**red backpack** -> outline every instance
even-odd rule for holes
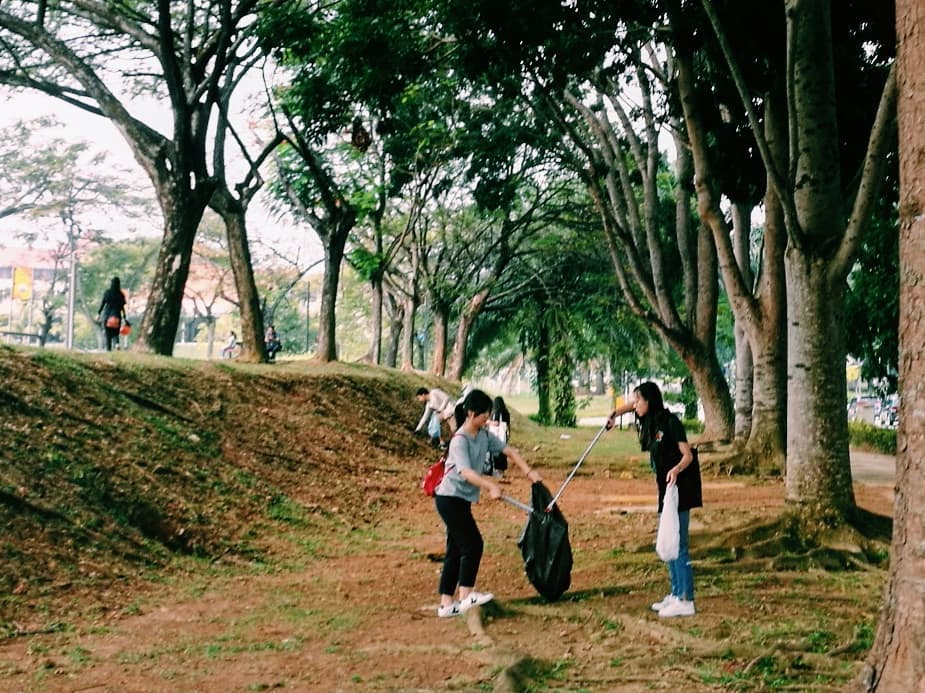
[[[436,495],[436,490],[445,474],[445,467],[447,456],[449,449],[449,442],[447,448],[443,453],[437,462],[430,466],[422,479],[421,486],[424,494],[431,497]],[[453,437],[460,434],[456,433]]]
[[[443,478],[445,471],[446,454],[445,451],[438,461],[429,467],[422,480],[421,487],[426,496],[435,496],[436,490]]]

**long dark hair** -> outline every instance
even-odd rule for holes
[[[510,414],[506,406],[502,397],[496,396],[493,401],[492,409],[491,413],[490,420],[495,421],[503,421],[508,424],[510,424]]]
[[[648,409],[646,415],[642,417],[637,417],[637,429],[640,445],[643,451],[650,450],[659,424],[665,410],[662,393],[659,388],[654,382],[646,381],[637,386],[634,391],[648,403]]]

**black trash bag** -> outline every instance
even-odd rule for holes
[[[552,493],[539,481],[532,485],[532,511],[518,543],[525,563],[525,571],[530,582],[543,597],[550,601],[557,601],[570,585],[570,576],[573,559],[568,537],[568,524],[557,505],[549,512],[544,511],[552,499]]]

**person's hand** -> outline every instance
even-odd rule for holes
[[[617,416],[614,410],[608,418],[605,424],[606,430],[611,430],[615,425]]]
[[[489,482],[488,489],[490,497],[494,500],[500,500],[502,496],[502,492],[500,487],[497,483]]]
[[[126,319],[125,318],[124,322],[126,326],[131,327],[131,323]]]

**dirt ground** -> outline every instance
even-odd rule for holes
[[[249,559],[246,551],[204,551],[137,569],[100,568],[48,584],[35,576],[12,580],[7,631],[0,643],[0,689],[7,691],[351,691],[355,690],[574,691],[717,690],[847,690],[869,645],[885,576],[884,566],[831,568],[822,562],[795,570],[739,541],[741,528],[770,521],[781,511],[782,482],[704,476],[704,508],[692,514],[691,539],[697,585],[697,616],[662,621],[648,606],[666,593],[667,577],[652,548],[655,526],[654,483],[644,475],[588,461],[561,500],[575,557],[571,588],[558,603],[545,603],[526,580],[516,544],[526,516],[507,504],[484,501],[474,510],[487,544],[477,587],[494,592],[496,601],[457,619],[435,617],[443,532],[432,504],[415,486],[430,460],[426,451],[411,458],[387,451],[400,446],[418,412],[412,406],[393,432],[352,420],[342,424],[350,435],[321,434],[295,418],[308,407],[317,414],[328,404],[277,370],[275,387],[300,391],[295,403],[267,408],[262,414],[276,435],[319,436],[340,466],[317,462],[314,482],[305,470],[279,481],[294,506],[271,503],[280,525],[270,534],[245,499],[213,516],[213,525],[241,526],[241,537],[259,536],[261,559]],[[859,506],[884,517],[892,513],[891,457],[858,455],[856,494]],[[555,489],[568,469],[553,462],[548,449],[524,449]],[[513,478],[505,486],[506,494],[525,502],[530,494],[526,480]],[[259,449],[263,441],[242,442],[245,431],[226,413],[239,449]],[[403,406],[414,383],[398,386],[394,406]],[[383,402],[353,406],[369,419]],[[363,387],[352,384],[343,395],[355,403]],[[45,569],[54,574],[61,558],[46,557]],[[236,408],[234,396],[225,396],[224,407]],[[240,406],[254,408],[253,399],[242,396]]]

